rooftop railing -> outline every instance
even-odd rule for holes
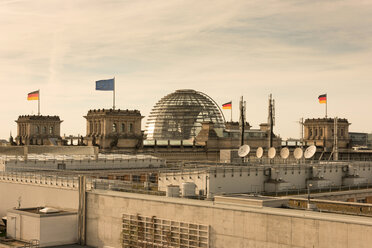
[[[0,172],[0,182],[20,183],[23,184],[32,184],[42,186],[62,188],[78,189],[79,185],[79,179],[77,176],[53,175],[35,173],[15,172]],[[92,189],[92,183],[93,179],[88,177],[86,181],[87,183],[87,189]]]

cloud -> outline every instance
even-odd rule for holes
[[[98,1],[78,0],[56,1],[0,1],[0,32],[7,35],[0,36],[0,84],[6,93],[0,103],[8,108],[1,108],[2,115],[0,137],[7,137],[9,129],[16,130],[14,121],[19,114],[35,113],[34,103],[25,101],[25,94],[40,87],[42,94],[42,112],[46,114],[59,114],[63,120],[62,132],[68,134],[85,133],[85,123],[82,117],[90,108],[108,108],[111,104],[111,95],[94,91],[94,80],[117,76],[117,105],[121,108],[138,108],[145,116],[161,97],[179,88],[192,88],[203,91],[220,103],[232,99],[236,103],[241,94],[247,98],[249,120],[256,126],[267,119],[267,95],[272,92],[278,103],[277,131],[284,137],[298,136],[295,121],[302,117],[315,117],[323,115],[323,109],[317,105],[316,98],[319,93],[326,92],[334,95],[332,113],[358,120],[358,105],[371,101],[360,98],[372,90],[370,73],[372,30],[369,24],[372,20],[372,5],[367,1],[255,1],[221,0],[211,2],[191,0],[161,1],[150,0],[128,1]],[[369,118],[356,125],[362,131],[368,131]],[[342,104],[343,99],[353,97],[350,109]],[[234,118],[238,118],[235,109]]]

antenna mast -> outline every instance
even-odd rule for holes
[[[337,161],[338,159],[338,117],[335,117],[334,120],[334,146],[333,150],[334,152],[333,156],[333,160]]]
[[[241,96],[240,105],[239,103],[240,111],[240,117],[239,119],[241,131],[241,146],[245,145],[244,144],[245,121],[246,119],[245,115],[246,111],[246,101],[243,101],[243,96]]]
[[[269,143],[268,141],[269,148],[273,146],[273,135],[274,137],[273,131],[273,127],[275,124],[275,100],[272,99],[272,94],[270,94],[269,97],[268,121],[269,127]]]
[[[300,124],[300,137],[301,147],[303,147],[304,143],[304,118],[303,117],[301,118],[300,119],[298,123]]]

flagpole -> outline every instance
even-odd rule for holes
[[[232,121],[232,104],[231,105],[231,112],[230,110],[231,114],[231,123]],[[232,103],[232,100],[231,102]]]
[[[325,118],[327,118],[327,110],[328,98],[326,93],[326,107],[325,105],[326,109],[326,113]]]
[[[38,97],[38,115],[40,115],[40,89],[38,89],[38,94],[39,92]]]
[[[113,110],[115,110],[115,76],[114,78],[114,84],[113,97]]]

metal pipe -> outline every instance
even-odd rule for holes
[[[79,176],[79,200],[78,219],[78,232],[79,242],[82,246],[86,244],[86,177],[84,176]]]

